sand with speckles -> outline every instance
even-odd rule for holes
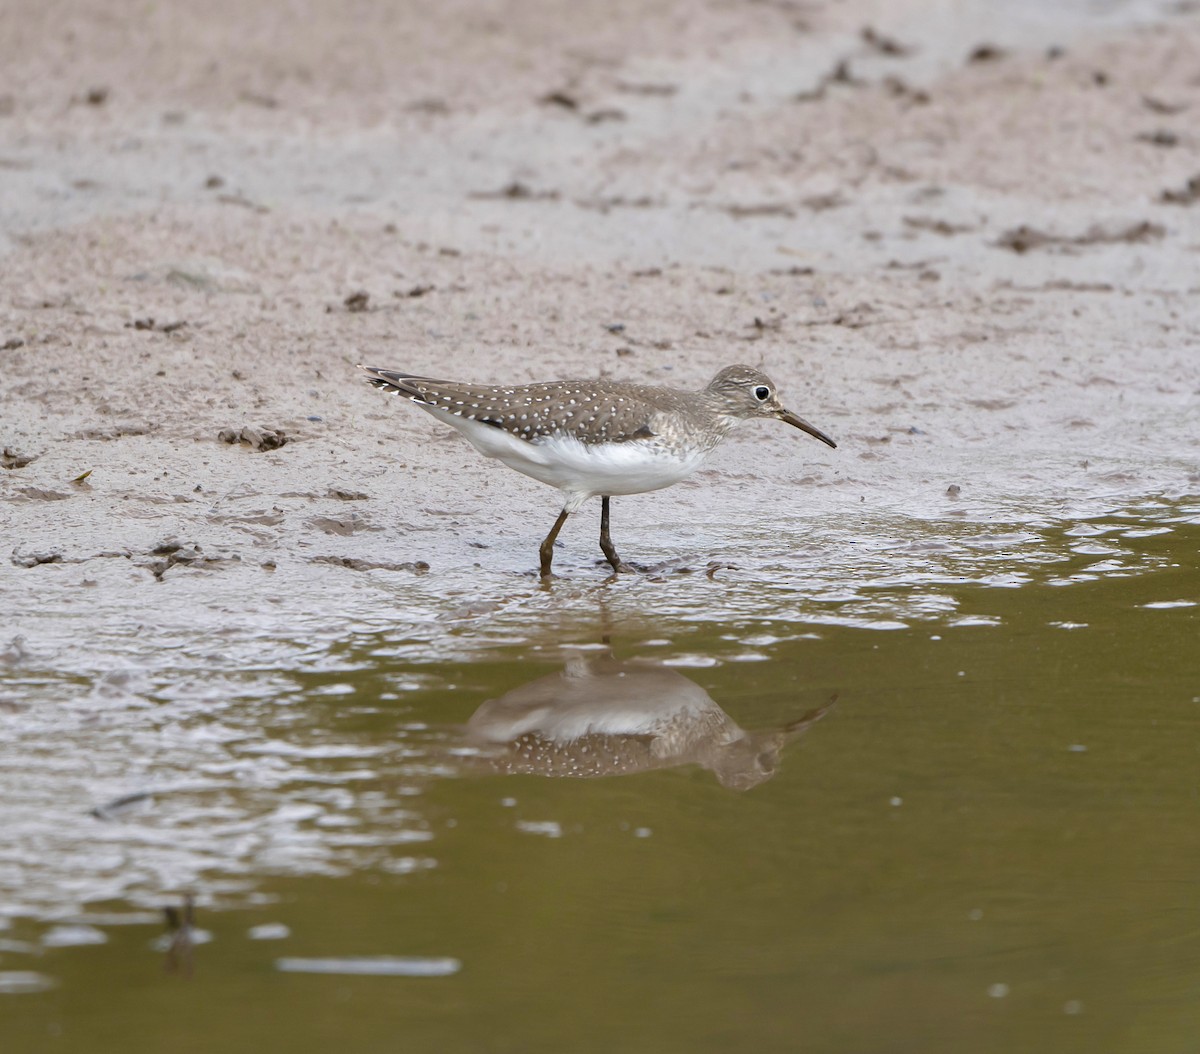
[[[740,429],[689,482],[614,504],[614,538],[644,564],[722,558],[752,569],[765,553],[747,536],[848,538],[911,520],[1023,523],[1199,490],[1200,294],[1199,107],[1200,15],[1178,4],[1039,11],[1034,5],[942,4],[511,3],[344,7],[337,3],[161,5],[131,15],[119,4],[9,0],[0,37],[0,448],[0,597],[12,632],[56,641],[69,615],[73,639],[164,604],[183,625],[196,610],[369,608],[417,576],[494,600],[531,572],[559,496],[482,458],[449,429],[365,384],[355,362],[485,384],[521,384],[569,375],[699,388],[723,365],[745,361],[775,378],[782,402],[836,438],[836,452],[769,421]],[[568,525],[556,566],[569,578],[603,577],[591,504]]]

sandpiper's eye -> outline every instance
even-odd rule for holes
[[[765,386],[759,386],[754,389],[755,398],[760,401],[766,401],[770,395],[770,389]]]

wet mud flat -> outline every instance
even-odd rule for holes
[[[593,1049],[730,1049],[790,1049],[802,1027],[832,1050],[870,1048],[904,1034],[925,1049],[1089,1049],[1119,1033],[1140,1051],[1193,1035],[1191,905],[1177,890],[1192,861],[1199,364],[1198,17],[1183,5],[977,5],[953,20],[924,5],[574,5],[571,20],[466,4],[343,15],[322,2],[281,39],[276,5],[109,18],[101,8],[17,2],[0,59],[0,785],[10,814],[0,846],[0,996],[15,1015],[15,1050],[128,1048],[130,1037],[186,1033],[234,1049],[257,1041],[251,1015],[196,1019],[208,1006],[265,1005],[298,1050],[404,1034],[422,1048],[505,1035],[519,1049],[560,1049],[583,1021]],[[732,361],[765,369],[788,405],[839,441],[835,452],[768,424],[740,431],[687,484],[613,503],[613,537],[640,574],[612,579],[595,546],[597,510],[587,505],[563,530],[551,585],[538,583],[536,549],[559,508],[553,492],[481,459],[455,434],[364,384],[355,362],[494,384],[594,375],[696,388]]]

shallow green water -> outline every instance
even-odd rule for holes
[[[1035,541],[996,547],[986,576],[912,568],[894,580],[822,581],[809,597],[763,580],[739,617],[736,589],[717,623],[692,606],[641,612],[611,589],[530,596],[536,622],[500,611],[485,627],[457,620],[425,630],[332,633],[317,662],[247,671],[219,706],[172,713],[146,735],[201,734],[226,747],[149,801],[116,805],[94,823],[99,841],[80,862],[95,945],[44,946],[53,923],[18,917],[0,940],[0,985],[21,988],[13,973],[36,973],[50,988],[0,995],[3,1051],[465,1051],[1191,1051],[1200,1032],[1200,530],[1196,508],[1162,507],[1036,533]],[[483,703],[559,673],[567,662],[576,680],[523,690],[532,707],[570,696],[601,711],[669,708],[680,698],[737,748],[735,726],[763,732],[749,749],[704,754],[732,788],[702,764],[675,765],[653,735],[590,744],[591,755],[543,762],[626,770],[587,780],[518,773],[512,752],[483,748],[465,725]],[[167,972],[151,893],[95,903],[102,876],[145,867],[145,888],[171,888],[171,841],[211,862],[182,886],[198,891],[197,926],[213,938],[192,948],[189,967]],[[356,959],[411,956],[389,968],[441,976],[347,976]],[[289,973],[283,960],[336,960],[333,974]],[[251,940],[250,927],[282,923],[287,937]]]

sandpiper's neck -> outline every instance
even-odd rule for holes
[[[706,388],[696,393],[697,401],[688,412],[680,414],[679,423],[688,434],[691,445],[707,453],[720,444],[728,434],[742,423],[742,418],[730,414],[728,404],[724,398]]]

